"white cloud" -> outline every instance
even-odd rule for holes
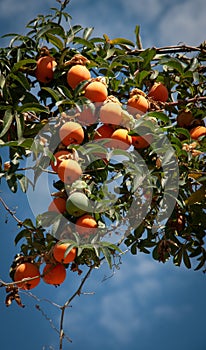
[[[180,42],[192,45],[197,45],[206,39],[205,35],[206,31],[206,23],[205,18],[206,8],[206,4],[205,0],[198,0],[194,1],[190,0],[182,3],[178,3],[167,12],[162,17],[158,23],[157,31],[157,35],[161,44],[176,44]]]

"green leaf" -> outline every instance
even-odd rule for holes
[[[70,29],[67,33],[67,44],[69,43],[74,39],[75,35],[76,34],[80,31],[82,30],[82,26],[80,25],[74,25],[74,26],[70,28]]]
[[[22,72],[17,72],[16,74],[12,73],[11,72],[10,77],[14,80],[18,81],[21,86],[26,90],[30,90],[30,85],[28,80]]]
[[[131,248],[131,253],[134,255],[138,254],[137,253],[137,245],[135,242],[134,245],[133,243],[131,247],[130,250]]]
[[[83,32],[83,39],[88,40],[92,33],[94,29],[94,27],[87,27],[89,28],[85,28]]]
[[[36,219],[37,221],[37,225],[39,226],[46,227],[50,227],[57,219],[58,221],[59,216],[62,217],[62,214],[60,214],[53,212],[45,212],[43,213],[38,215]]]
[[[186,249],[184,249],[183,252],[183,260],[185,265],[189,270],[191,267],[191,263],[189,258],[188,253]]]
[[[47,37],[49,42],[55,46],[61,51],[64,49],[64,44],[57,36],[47,32],[46,37]]]
[[[144,61],[142,57],[138,56],[130,55],[118,55],[113,59],[112,63],[116,61],[121,61],[119,62],[123,61],[127,63],[133,62],[135,63],[142,62]]]
[[[17,180],[15,175],[14,174],[10,174],[10,175],[6,177],[6,180],[8,185],[10,189],[13,193],[16,193],[18,188],[17,184]]]
[[[48,36],[46,35],[53,33],[51,34],[56,34],[64,38],[65,37],[65,33],[63,27],[60,25],[54,22],[50,22],[50,23],[46,25],[41,29],[38,32],[36,36],[36,40],[38,40],[42,37]]]
[[[46,91],[50,94],[48,95],[51,95],[56,102],[60,100],[60,98],[59,94],[57,94],[55,90],[49,87],[42,87],[42,90]]]
[[[31,233],[28,229],[24,229],[20,231],[15,238],[14,242],[15,244],[16,245],[17,245],[19,241],[23,238],[31,238]]]
[[[184,67],[181,61],[176,58],[170,57],[166,57],[162,59],[159,62],[160,65],[163,65],[178,71],[181,74],[185,73],[184,72]]]
[[[120,45],[120,44],[132,46],[134,47],[135,46],[133,42],[127,39],[123,38],[116,38],[111,40],[108,42],[112,45]]]
[[[22,192],[25,193],[26,193],[26,192],[28,188],[28,178],[22,174],[17,174],[16,176],[21,188]]]
[[[66,250],[64,256],[65,259],[66,257],[72,249],[77,247],[77,245],[74,241],[74,243],[71,243]],[[66,241],[69,243],[71,242]]]
[[[140,26],[138,25],[136,25],[135,29],[136,43],[138,49],[142,49],[141,37],[140,36]]]
[[[161,112],[151,112],[147,113],[147,116],[157,118],[155,119],[163,121],[165,124],[169,124],[170,123],[170,119],[169,118],[165,113]]]
[[[87,47],[91,49],[95,48],[94,47],[93,43],[91,43],[91,42],[79,37],[75,37],[73,40],[73,43],[80,44]]]
[[[43,112],[48,114],[49,112],[48,108],[47,108],[43,106],[38,103],[26,103],[23,105],[18,107],[18,112],[21,113],[29,111],[38,112],[36,113],[40,112],[39,113]]]
[[[100,248],[111,270],[112,267],[112,264],[111,253],[109,249],[105,247],[102,247]]]
[[[17,133],[18,139],[22,139],[23,134],[24,130],[24,116],[22,115],[15,115],[16,124],[17,128]]]
[[[61,95],[65,97],[66,98],[73,99],[73,97],[71,92],[67,87],[63,85],[59,85],[57,88],[57,89]]]
[[[22,225],[23,225],[29,228],[35,229],[35,227],[31,219],[29,218],[25,219],[22,223]]]
[[[183,253],[182,249],[180,249],[175,255],[173,259],[173,261],[174,265],[179,266],[180,266],[182,261]]]
[[[25,60],[21,60],[16,63],[13,65],[12,70],[11,72],[13,73],[19,70],[20,68],[29,64],[36,64],[36,60],[32,59],[23,59]]]
[[[2,137],[6,134],[10,127],[13,121],[14,117],[14,116],[11,109],[7,109],[9,110],[6,110],[4,115],[3,122],[3,128],[0,134],[0,137]]]
[[[117,245],[106,241],[102,241],[101,243],[101,247],[102,246],[106,247],[112,250],[119,251],[117,252],[122,253],[122,251]]]
[[[144,63],[142,65],[141,69],[146,69],[144,70],[150,69],[150,63],[155,56],[156,54],[156,50],[152,48],[151,50],[150,48],[145,50],[141,53],[140,53],[139,57],[144,59]]]

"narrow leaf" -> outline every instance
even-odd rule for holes
[[[3,128],[0,134],[0,137],[2,137],[6,134],[10,127],[13,121],[14,117],[13,113],[12,113],[11,109],[9,109],[5,111],[5,114],[3,120]]]

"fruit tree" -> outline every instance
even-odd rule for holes
[[[112,267],[116,258],[126,250],[135,255],[139,252],[152,255],[154,260],[164,263],[171,259],[176,266],[184,265],[189,269],[206,271],[206,254],[204,242],[206,225],[205,199],[206,195],[206,167],[205,163],[206,135],[205,117],[206,97],[206,46],[204,42],[197,47],[183,45],[144,49],[141,44],[139,25],[135,29],[135,42],[122,38],[110,38],[105,34],[101,37],[92,37],[93,28],[83,28],[79,25],[73,25],[69,29],[64,29],[64,23],[71,19],[66,9],[69,1],[58,1],[60,8],[53,8],[51,14],[46,16],[41,15],[27,23],[27,35],[13,34],[8,47],[0,48],[0,144],[2,152],[0,177],[14,194],[20,188],[28,199],[32,210],[35,203],[31,192],[41,192],[41,178],[46,175],[48,183],[50,203],[35,219],[26,217],[18,218],[1,197],[1,204],[17,223],[17,231],[15,242],[20,248],[11,264],[10,273],[11,282],[1,281],[1,287],[5,287],[7,306],[15,299],[21,306],[18,289],[30,290],[40,283],[56,285],[63,284],[67,274],[74,272],[80,274],[84,268],[88,269],[77,291],[70,300],[81,292],[81,288],[93,269],[99,267],[104,259]],[[68,301],[62,309],[62,319],[67,306]],[[64,338],[60,333],[60,350]]]

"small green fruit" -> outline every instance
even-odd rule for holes
[[[78,217],[84,214],[85,213],[91,212],[91,207],[90,202],[88,198],[84,193],[80,192],[73,192],[68,198],[66,204],[66,209],[69,214],[73,216]]]

